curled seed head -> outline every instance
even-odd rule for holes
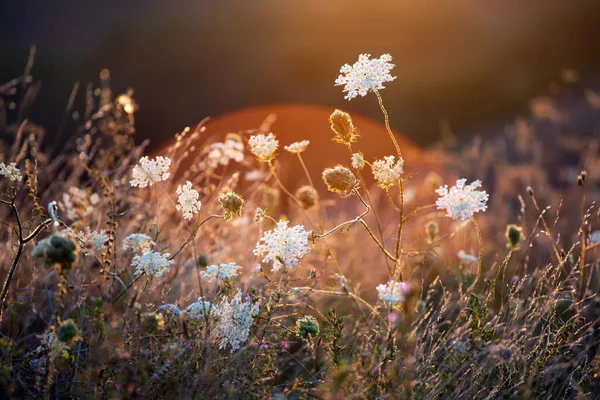
[[[339,165],[332,168],[327,168],[322,172],[322,177],[327,187],[330,191],[342,194],[348,194],[355,186],[357,181],[355,176],[350,169]]]
[[[344,144],[349,145],[357,140],[358,136],[358,130],[354,125],[349,113],[336,109],[331,115],[329,119],[330,125],[331,123],[331,128],[335,134],[334,141],[340,143]]]

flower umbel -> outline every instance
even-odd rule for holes
[[[261,262],[267,263],[272,262],[273,264],[272,271],[277,271],[282,267],[291,268],[297,265],[299,260],[308,253],[310,249],[308,240],[309,232],[305,230],[303,226],[299,225],[289,228],[288,221],[280,221],[274,229],[264,233],[253,251],[256,256],[265,255]]]
[[[285,150],[291,153],[300,153],[306,150],[306,149],[310,142],[307,140],[301,140],[303,141],[293,143],[284,147]]]
[[[150,276],[161,277],[166,272],[170,270],[169,266],[175,263],[174,261],[168,259],[170,255],[169,253],[162,253],[150,251],[144,254],[134,256],[131,265],[135,267],[134,275],[139,275],[144,273]]]
[[[214,282],[218,279],[229,279],[232,277],[239,275],[239,271],[242,267],[232,262],[226,264],[224,263],[217,265],[212,265],[207,267],[206,271],[201,271],[201,276],[206,279],[210,282]]]
[[[178,204],[176,205],[176,209],[183,212],[183,219],[191,219],[195,213],[199,212],[201,207],[201,202],[197,199],[199,198],[199,194],[196,190],[192,189],[192,184],[190,181],[186,181],[186,182],[183,186],[179,186],[176,192],[179,195],[178,200]]]
[[[455,186],[448,189],[447,184],[435,190],[440,196],[436,203],[438,209],[446,209],[448,217],[465,220],[470,218],[475,212],[487,210],[488,194],[484,191],[475,190],[481,186],[481,182],[477,180],[466,186],[466,179],[458,179]]]
[[[373,174],[378,186],[383,189],[387,190],[399,182],[400,177],[403,172],[403,159],[399,158],[396,162],[395,156],[387,156],[380,160],[374,161],[372,165]]]
[[[167,157],[158,156],[154,159],[150,160],[147,156],[143,156],[140,160],[138,165],[134,166],[132,173],[132,178],[130,182],[131,186],[143,188],[147,186],[151,186],[158,182],[167,180],[171,174],[168,171],[172,161]]]
[[[144,234],[129,234],[123,241],[122,247],[123,251],[131,250],[134,252],[138,252],[143,254],[149,252],[156,243],[148,236]]]
[[[279,143],[275,138],[272,132],[267,135],[261,134],[249,137],[250,151],[255,155],[260,162],[267,162],[271,161],[274,157]]]
[[[1,175],[7,178],[11,181],[16,181],[16,180],[20,181],[22,180],[22,176],[20,170],[16,168],[16,163],[11,163],[8,165],[6,165],[2,162],[0,162],[0,175]]]
[[[249,331],[254,321],[254,316],[258,314],[258,304],[252,304],[250,301],[242,302],[242,294],[239,288],[236,294],[229,302],[224,297],[217,308],[215,313],[218,320],[216,327],[216,334],[221,339],[219,345],[220,350],[230,344],[232,353],[241,347],[239,346],[248,340]]]
[[[392,56],[388,54],[384,54],[379,58],[370,59],[371,54],[360,54],[358,61],[351,66],[348,64],[343,65],[340,70],[340,74],[335,81],[336,86],[344,85],[345,99],[350,100],[360,95],[364,97],[369,91],[384,89],[383,83],[392,81],[397,78],[390,75],[390,71],[395,65],[390,63]]]
[[[244,203],[244,201],[242,197],[234,192],[229,192],[218,197],[218,200],[221,205],[224,215],[224,220],[229,221],[237,216],[241,216]]]
[[[380,299],[385,302],[391,304],[395,304],[404,301],[405,297],[408,293],[410,289],[409,285],[404,282],[399,282],[394,280],[390,280],[386,285],[382,284],[377,287],[378,294]]]

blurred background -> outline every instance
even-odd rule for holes
[[[57,130],[75,80],[81,82],[80,99],[87,82],[98,82],[98,73],[104,68],[110,69],[113,88],[118,93],[132,87],[140,109],[136,115],[137,141],[149,137],[155,147],[172,137],[173,133],[208,116],[216,116],[249,106],[289,103],[303,103],[342,108],[381,120],[380,111],[373,97],[344,101],[341,87],[332,86],[342,64],[355,62],[359,53],[390,53],[395,59],[397,80],[382,93],[391,116],[391,126],[423,146],[433,143],[447,130],[464,136],[489,132],[528,111],[530,98],[549,94],[566,103],[573,95],[600,86],[600,2],[596,0],[477,1],[351,0],[256,0],[224,1],[192,0],[168,1],[24,0],[3,2],[0,6],[0,83],[22,74],[30,45],[37,45],[33,76],[43,84],[37,101],[27,116],[48,129],[50,137]]]

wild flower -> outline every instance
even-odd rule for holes
[[[335,167],[323,169],[322,177],[329,191],[338,193],[342,195],[346,195],[356,187],[357,179],[350,169],[339,165]]]
[[[335,135],[332,141],[350,146],[352,142],[356,142],[359,136],[358,130],[354,125],[351,117],[348,113],[336,108],[329,118],[330,126]]]
[[[353,153],[351,159],[351,165],[354,169],[358,170],[362,170],[364,168],[365,162],[363,155],[361,152],[356,152],[358,153]]]
[[[170,175],[169,168],[171,164],[171,159],[167,157],[158,156],[154,159],[149,159],[146,155],[139,160],[138,165],[134,166],[130,183],[132,187],[138,187],[143,188],[168,179]]]
[[[79,232],[77,235],[92,251],[97,252],[106,250],[106,242],[108,241],[109,237],[105,230],[93,231],[87,226],[84,231]]]
[[[265,215],[265,211],[263,209],[259,208],[257,208],[255,214],[254,218],[254,222],[259,222],[263,219]]]
[[[229,192],[218,197],[218,200],[221,205],[223,212],[225,222],[229,221],[237,216],[241,216],[243,209],[244,201],[241,196],[234,192]]]
[[[288,221],[280,221],[274,229],[266,232],[263,235],[257,243],[253,252],[257,256],[264,256],[262,262],[266,263],[273,262],[272,271],[278,271],[281,267],[292,268],[297,265],[300,259],[310,252],[308,236],[309,232],[304,229],[303,225],[297,225],[293,227],[288,227]]]
[[[249,139],[250,151],[257,157],[258,161],[263,162],[268,162],[272,160],[278,147],[279,141],[275,139],[274,133],[269,133],[268,135],[260,134],[252,136]]]
[[[238,162],[242,162],[244,158],[244,146],[242,141],[229,138],[222,142],[215,142],[210,145],[206,161],[207,166],[213,169],[217,168],[219,165],[224,166],[228,166],[231,160]]]
[[[600,243],[600,230],[592,231],[589,237],[590,244],[594,245],[595,244]]]
[[[391,280],[386,284],[380,284],[377,288],[379,298],[383,301],[390,304],[395,304],[404,301],[404,300],[410,289],[410,287],[407,282],[402,282]]]
[[[197,199],[199,198],[199,194],[196,190],[192,189],[192,184],[190,181],[186,181],[186,183],[182,186],[178,186],[176,194],[179,195],[178,200],[178,204],[176,205],[176,209],[183,212],[183,219],[191,219],[195,213],[199,212],[201,207],[201,202]]]
[[[77,258],[77,246],[74,240],[72,239],[67,231],[61,231],[39,241],[32,251],[32,256],[38,258],[43,258],[46,267],[51,267],[55,265],[59,265],[61,269],[70,269]]]
[[[148,235],[142,234],[137,233],[128,235],[123,241],[122,246],[123,251],[131,250],[134,252],[138,252],[144,254],[150,251],[152,247],[156,244]]]
[[[475,190],[481,186],[481,182],[477,180],[466,186],[466,179],[458,179],[455,186],[449,189],[447,185],[440,187],[436,191],[440,196],[436,203],[438,209],[446,209],[448,218],[467,220],[476,212],[483,211],[487,209],[488,194],[484,191]]]
[[[401,175],[403,172],[403,159],[399,157],[396,162],[395,156],[387,156],[382,159],[374,161],[372,165],[372,169],[377,185],[381,188],[387,190],[399,182]]]
[[[22,176],[20,170],[16,167],[16,163],[11,163],[7,165],[4,164],[6,163],[0,162],[0,175],[1,175],[7,178],[11,181],[13,182],[19,180],[17,181],[22,181]]]
[[[87,191],[74,186],[71,186],[66,193],[62,193],[62,201],[59,201],[60,209],[65,211],[66,217],[71,220],[83,219],[92,214],[96,205],[100,202],[100,198],[97,193],[93,193],[89,194]]]
[[[263,179],[265,175],[262,171],[256,169],[245,173],[244,177],[246,181],[252,182],[259,181]]]
[[[371,54],[360,54],[357,62],[352,65],[346,64],[341,67],[339,76],[335,81],[336,86],[344,86],[343,91],[347,93],[344,99],[351,100],[359,95],[364,97],[370,91],[384,89],[383,83],[393,81],[396,77],[391,76],[390,72],[395,65],[390,63],[392,56],[388,54],[384,54],[378,58],[370,59]]]
[[[318,322],[315,317],[309,316],[304,316],[304,317],[296,321],[296,334],[301,337],[305,339],[310,336],[315,337],[319,332],[319,326]]]
[[[159,312],[171,314],[178,316],[181,314],[181,310],[179,308],[176,304],[169,303],[163,305],[159,307],[157,311]]]
[[[300,153],[306,150],[306,149],[310,142],[307,140],[303,140],[301,141],[292,143],[292,144],[285,146],[284,147],[285,150],[291,153]]]
[[[241,347],[239,346],[248,340],[249,332],[254,321],[254,317],[259,311],[258,304],[252,304],[251,301],[242,302],[242,293],[239,288],[236,294],[229,302],[224,297],[215,311],[218,321],[216,325],[216,334],[220,339],[219,348],[223,350],[229,343],[232,353]]]
[[[137,255],[133,257],[131,265],[135,267],[134,275],[136,276],[144,273],[149,276],[160,277],[170,270],[169,266],[175,263],[173,260],[169,260],[170,253],[162,253],[150,251],[141,255]]]
[[[457,257],[461,260],[463,261],[475,263],[478,262],[478,257],[472,255],[467,253],[463,250],[461,250],[457,253]]]
[[[214,282],[218,279],[229,279],[235,276],[239,275],[239,270],[243,269],[241,266],[237,265],[233,262],[228,263],[222,263],[218,265],[212,265],[207,267],[206,271],[201,271],[201,276],[206,279],[210,282]]]
[[[214,305],[207,301],[204,301],[202,297],[199,297],[196,302],[190,304],[185,310],[185,314],[188,318],[197,320],[203,318],[207,313],[212,314],[214,310]]]

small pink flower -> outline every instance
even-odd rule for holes
[[[286,341],[282,341],[281,346],[283,350],[286,350],[288,347],[288,343]]]
[[[388,315],[388,322],[393,325],[394,323],[395,325],[398,320],[398,314],[394,312],[390,312]]]

